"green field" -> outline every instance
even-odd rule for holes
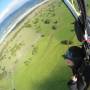
[[[68,45],[61,43],[65,40],[68,40],[72,42],[70,45],[78,45],[78,41],[76,39],[73,27],[74,27],[74,23],[73,25],[74,20],[72,16],[67,9],[63,3],[63,2],[54,0],[54,1],[51,2],[51,1],[44,7],[43,7],[37,11],[35,11],[35,15],[32,15],[34,12],[30,15],[27,16],[22,23],[19,24],[14,31],[9,35],[12,35],[8,37],[9,39],[1,46],[0,47],[1,50],[0,55],[0,80],[0,90],[68,90],[67,86],[67,82],[69,79],[71,75],[71,71],[70,70],[67,66],[63,57],[63,56],[69,45]]]

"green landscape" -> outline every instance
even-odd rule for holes
[[[69,46],[75,45],[79,45],[79,43],[77,39],[76,38],[74,30],[74,19],[61,0],[50,0],[49,2],[44,5],[40,7],[36,10],[31,13],[25,18],[23,20],[9,35],[5,41],[0,46],[0,72],[0,90],[68,90],[67,83],[67,82],[70,78],[72,74],[71,75],[71,71],[69,68],[66,64],[64,57],[63,57],[65,53]]]

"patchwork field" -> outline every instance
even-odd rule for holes
[[[45,5],[40,7],[36,10],[31,13],[13,30],[4,42],[0,46],[0,90],[68,90],[67,87],[67,82],[70,77],[71,73],[69,68],[67,66],[63,57],[64,54],[67,49],[70,45],[77,45],[79,44],[77,40],[76,39],[73,27],[74,27],[74,23],[73,25],[74,20],[72,16],[67,9],[63,3],[64,2],[53,0],[51,1],[50,1],[46,4]],[[69,43],[68,45],[66,44]]]

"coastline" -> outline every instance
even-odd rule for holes
[[[0,45],[3,43],[6,38],[12,31],[24,18],[28,16],[28,14],[32,13],[33,11],[37,9],[41,6],[49,1],[50,0],[45,0],[40,3],[31,8],[17,19],[15,23],[11,26],[10,26],[8,31],[3,33],[6,33],[4,35],[0,40]]]

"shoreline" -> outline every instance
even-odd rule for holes
[[[37,9],[41,6],[49,1],[50,0],[45,0],[41,2],[42,3],[37,4],[33,7],[28,10],[16,20],[16,22],[10,27],[9,28],[9,29],[0,40],[0,45],[3,43],[6,38],[17,25],[26,17],[32,12]]]

